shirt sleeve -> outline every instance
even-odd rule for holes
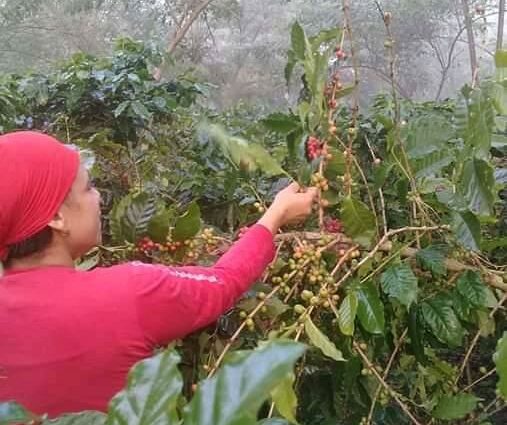
[[[136,293],[136,305],[139,323],[149,344],[154,345],[165,345],[171,341],[185,336],[217,320],[219,316],[232,307],[237,300],[262,274],[273,258],[275,250],[272,233],[262,225],[255,225],[221,257],[213,267],[171,267],[134,262],[129,265],[132,269],[133,283]]]

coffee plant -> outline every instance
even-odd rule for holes
[[[507,223],[505,154],[507,135],[507,52],[496,54],[497,75],[479,85],[464,87],[455,100],[421,103],[399,99],[396,90],[395,44],[390,35],[391,16],[386,12],[386,63],[392,82],[393,92],[376,96],[370,111],[360,111],[356,95],[360,79],[348,17],[348,2],[344,2],[345,25],[309,37],[298,23],[293,24],[286,73],[288,83],[298,73],[303,81],[299,102],[290,112],[266,115],[241,107],[219,115],[199,105],[206,87],[183,75],[172,82],[156,82],[149,71],[162,60],[158,51],[129,40],[120,40],[112,60],[77,56],[52,75],[7,76],[0,86],[0,130],[27,127],[49,131],[94,153],[93,175],[105,198],[106,241],[78,264],[82,269],[134,260],[164,264],[212,264],[265,210],[277,189],[291,180],[320,189],[315,215],[303,226],[285,229],[276,236],[277,256],[264,276],[217,324],[134,366],[124,389],[112,400],[107,414],[87,412],[50,421],[30,414],[14,403],[0,405],[0,423],[39,422],[61,424],[287,424],[504,424],[507,395],[506,270]],[[355,69],[353,82],[343,77],[343,66]],[[309,347],[303,355],[302,341]]]

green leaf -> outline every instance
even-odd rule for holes
[[[166,350],[153,357],[137,363],[128,374],[126,388],[117,394],[110,402],[106,425],[163,425],[180,424],[176,410],[182,387],[182,378],[177,366],[181,357],[173,350]]]
[[[358,299],[358,303],[357,316],[364,329],[373,334],[383,334],[385,325],[384,310],[384,306],[380,298],[377,290],[373,283],[369,282],[359,288],[356,292]]]
[[[278,386],[272,390],[271,395],[273,401],[278,411],[281,415],[292,423],[297,423],[295,416],[298,403],[297,396],[294,390],[295,377],[293,373],[289,373],[286,377],[282,379]]]
[[[497,50],[495,53],[495,66],[498,68],[507,68],[507,50]]]
[[[163,205],[160,205],[157,212],[150,221],[148,227],[147,232],[150,238],[155,242],[161,243],[165,243],[169,234],[170,222],[173,216],[172,212],[163,207]]]
[[[202,382],[191,401],[185,409],[183,425],[246,425],[255,424],[257,411],[273,390],[287,374],[291,372],[296,361],[304,353],[304,345],[288,341],[276,340],[269,343],[258,349],[248,352],[236,352],[232,359],[226,362],[215,376]]]
[[[132,103],[129,101],[125,101],[121,103],[120,103],[116,109],[114,110],[113,114],[115,118],[119,117],[130,105]]]
[[[304,323],[306,332],[312,345],[318,348],[327,356],[337,361],[345,361],[342,354],[340,350],[338,350],[333,342],[329,340],[329,338],[321,332],[319,328],[314,324],[310,317],[307,317]]]
[[[191,238],[196,235],[199,231],[201,226],[201,216],[199,206],[194,201],[189,207],[187,211],[181,216],[176,220],[175,226],[173,230],[172,235],[173,240],[178,241],[183,241]]]
[[[250,155],[254,160],[258,168],[264,172],[268,176],[274,176],[284,174],[286,174],[279,163],[260,145],[256,144],[250,144],[248,150]]]
[[[433,412],[433,416],[438,419],[448,420],[461,419],[473,411],[476,407],[477,403],[480,399],[471,394],[463,393],[462,394],[452,395],[444,395],[439,401]]]
[[[144,104],[143,104],[139,101],[133,101],[130,105],[131,109],[136,115],[145,120],[149,119],[151,116],[151,114]]]
[[[354,292],[350,292],[344,299],[339,309],[337,318],[340,329],[343,334],[349,336],[353,335],[354,331],[354,324],[356,316],[358,304],[357,296]]]
[[[54,420],[44,421],[42,425],[104,425],[107,418],[105,414],[100,412],[86,411],[77,414],[73,414],[65,415],[61,416]]]
[[[418,263],[423,269],[431,271],[433,275],[437,276],[441,276],[445,275],[447,271],[445,263],[446,255],[446,251],[445,246],[439,245],[432,245],[420,250],[416,252],[416,259]]]
[[[309,38],[309,41],[315,51],[323,44],[326,43],[326,44],[336,40],[340,39],[342,33],[342,29],[337,27],[338,28],[333,28],[325,30],[320,31],[317,35]]]
[[[409,265],[405,263],[399,263],[391,266],[385,270],[380,279],[383,291],[391,297],[397,299],[402,304],[409,308],[412,303],[416,301],[417,297],[418,285],[417,279]]]
[[[297,62],[297,59],[295,54],[294,51],[290,50],[288,52],[288,56],[287,63],[284,70],[284,74],[287,86],[288,85],[289,85],[292,75],[295,66]]]
[[[297,20],[292,26],[291,33],[291,41],[292,51],[294,52],[295,56],[298,60],[303,61],[305,58],[306,44],[307,44],[305,32]]]
[[[289,422],[283,419],[279,418],[268,418],[270,419],[265,419],[259,422],[258,421],[258,425],[289,425]]]
[[[495,186],[494,169],[489,163],[480,159],[474,158],[465,162],[459,185],[459,187],[465,198],[468,201],[470,210],[474,213],[480,215],[491,215],[494,213],[495,191]]]
[[[289,133],[301,127],[299,118],[294,115],[289,115],[281,113],[274,113],[264,118],[261,122],[264,126],[270,130],[283,134]]]
[[[336,180],[337,176],[344,174],[346,167],[346,161],[342,151],[341,151],[336,148],[332,147],[328,147],[328,152],[332,155],[332,159],[327,162],[326,168],[324,172],[325,177],[329,180],[334,181]]]
[[[489,307],[492,294],[490,290],[482,280],[480,274],[475,271],[467,270],[458,278],[456,287],[459,292],[471,305],[482,307]]]
[[[22,423],[27,423],[31,421],[36,419],[36,416],[29,412],[24,407],[19,404],[15,402],[0,402],[0,425],[12,425]]]
[[[217,125],[202,124],[199,128],[200,137],[206,137],[218,145],[226,157],[236,166],[249,172],[260,170],[264,172],[269,176],[279,175],[282,174],[287,175],[278,162],[260,145],[248,142],[244,139],[229,135],[221,126]]]
[[[436,297],[421,304],[420,308],[425,321],[428,326],[437,339],[446,344],[456,347],[461,345],[464,334],[464,330],[461,325],[458,318],[453,310],[452,306],[444,297]]]
[[[97,266],[100,260],[100,256],[98,252],[97,254],[91,256],[79,262],[76,262],[75,265],[76,268],[83,271],[87,271],[91,270]]]
[[[130,195],[125,196],[115,205],[110,214],[110,222],[113,239],[117,242],[122,243],[126,241],[135,242],[138,238],[146,233],[148,229],[149,223],[156,211],[155,199],[146,193],[141,193],[136,196]]]
[[[408,328],[408,334],[410,338],[410,345],[415,355],[418,362],[425,364],[427,360],[424,348],[424,325],[421,321],[421,316],[419,306],[413,304],[409,311]]]
[[[129,242],[134,242],[141,236],[147,233],[149,224],[156,211],[155,199],[147,193],[141,193],[135,197],[131,197],[130,200],[125,209],[125,214],[122,220],[122,232],[123,234]]]
[[[499,380],[497,384],[497,388],[500,392],[501,396],[507,401],[507,332],[504,332],[503,337],[498,341],[496,351],[493,357],[493,359],[496,365],[496,370],[499,377]]]
[[[341,218],[345,228],[346,233],[356,242],[364,246],[369,247],[376,232],[374,215],[372,213],[365,204],[360,201],[350,197],[347,197],[343,199],[341,211]]]
[[[413,120],[409,125],[406,143],[406,149],[408,157],[412,159],[423,157],[433,152],[442,150],[446,148],[446,144],[454,135],[454,131],[449,120],[439,116],[431,115],[426,115]]]
[[[477,251],[479,250],[481,235],[480,222],[474,214],[470,212],[458,213],[460,212],[452,212],[451,228],[458,242],[464,247],[470,250]]]
[[[437,176],[441,173],[442,169],[452,163],[455,159],[454,155],[450,151],[446,149],[441,149],[443,150],[438,150],[423,156],[419,159],[413,161],[415,176],[418,179],[425,177]]]

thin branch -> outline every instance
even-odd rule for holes
[[[374,366],[366,355],[361,349],[358,343],[354,341],[353,346],[355,350],[360,356],[368,368],[383,387],[385,388],[408,417],[409,417],[413,424],[417,425],[421,425],[421,424],[410,411],[406,404],[400,399],[395,391],[387,384],[385,380],[377,371]]]
[[[167,50],[169,54],[173,53],[177,46],[183,39],[194,22],[200,14],[213,0],[203,0],[197,7],[190,15],[182,27],[178,29],[173,39],[170,43]]]
[[[473,351],[480,337],[480,329],[475,335],[469,348],[465,356],[457,376],[454,383],[457,384],[463,373]],[[488,318],[492,318],[499,309],[507,299],[507,293],[505,293],[500,301],[490,313]]]

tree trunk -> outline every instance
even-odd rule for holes
[[[174,33],[173,39],[169,44],[167,51],[169,53],[173,53],[173,52],[177,46],[185,36],[188,31],[193,23],[198,17],[200,14],[213,0],[203,0],[192,12],[185,22],[181,27],[177,29],[175,35]]]
[[[472,25],[472,21],[469,8],[468,0],[462,0],[462,4],[463,12],[465,20],[465,25],[467,33],[468,44],[470,57],[470,61],[472,74],[472,84],[475,85],[478,80],[478,66],[474,34]]]
[[[505,5],[505,0],[500,0],[499,5],[499,6],[498,29],[496,50],[502,50],[503,48],[503,44],[504,24],[505,9],[506,3]]]

